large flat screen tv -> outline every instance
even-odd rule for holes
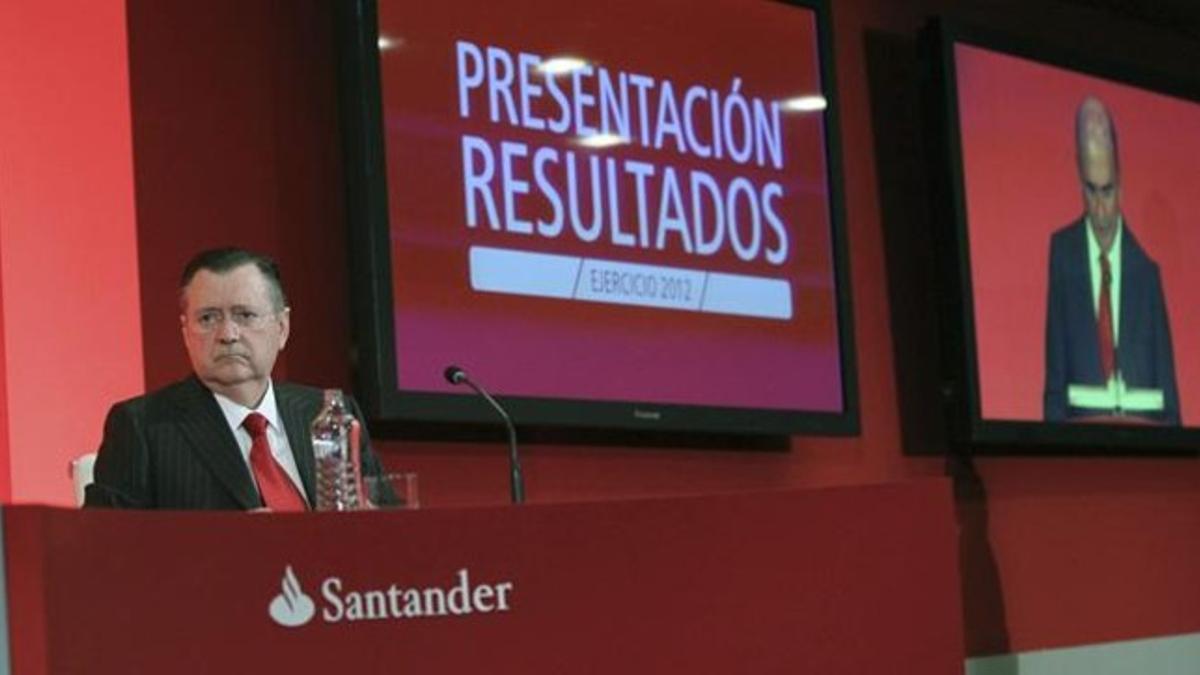
[[[1200,284],[1200,228],[1193,222],[1200,209],[1200,107],[1194,83],[1103,60],[1110,50],[1082,53],[942,22],[928,33],[936,50],[936,122],[943,181],[936,197],[944,209],[942,242],[949,315],[946,343],[952,351],[946,391],[953,397],[955,439],[980,451],[1029,452],[1061,451],[1106,452],[1194,451],[1200,444],[1200,313],[1193,309]]]
[[[445,367],[457,364],[504,401],[519,425],[773,434],[858,431],[836,121],[826,11],[818,4],[765,1],[616,0],[603,3],[357,0],[344,3],[343,104],[360,395],[374,418],[446,422],[486,420],[489,410],[442,379]]]

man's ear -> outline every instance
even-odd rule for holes
[[[286,307],[278,313],[278,320],[280,323],[280,327],[279,350],[283,350],[290,334],[290,307]]]

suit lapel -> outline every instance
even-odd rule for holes
[[[1146,316],[1150,307],[1143,301],[1146,296],[1145,287],[1148,277],[1143,251],[1132,235],[1127,223],[1123,226],[1121,246],[1122,263],[1120,297],[1120,310],[1118,334],[1120,338],[1117,345],[1118,363],[1122,365],[1122,356],[1126,350],[1125,345],[1133,346],[1135,342],[1135,327],[1147,325],[1148,320]]]
[[[242,508],[249,509],[260,507],[261,502],[251,475],[231,430],[211,392],[193,376],[183,387],[176,390],[173,402],[178,411],[175,421],[183,435],[220,484],[228,491]]]
[[[317,411],[314,405],[316,399],[304,391],[282,383],[275,383],[276,404],[280,413],[299,473],[311,506],[315,501],[315,464],[309,428],[311,422]]]
[[[1085,220],[1079,220],[1077,229],[1073,231],[1068,267],[1069,272],[1068,289],[1069,297],[1065,300],[1072,332],[1078,335],[1072,341],[1073,383],[1087,383],[1102,384],[1104,380],[1100,355],[1097,325],[1097,309],[1092,295],[1091,262],[1089,256],[1087,224]]]

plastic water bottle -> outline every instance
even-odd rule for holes
[[[316,509],[320,511],[342,511],[357,510],[364,507],[359,453],[360,427],[357,421],[350,412],[342,392],[336,389],[327,389],[324,393],[324,405],[310,426],[316,471]]]

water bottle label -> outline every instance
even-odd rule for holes
[[[341,443],[335,440],[319,439],[313,439],[313,450],[315,459],[332,458],[338,458],[342,456]]]

